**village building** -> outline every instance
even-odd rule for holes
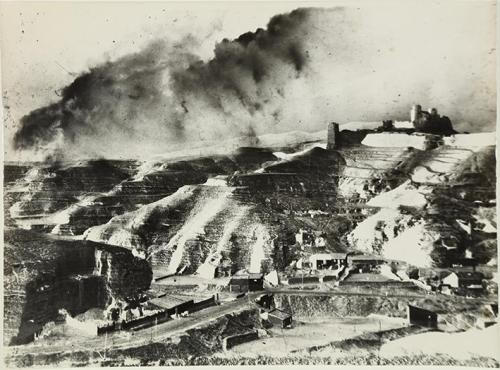
[[[477,259],[472,257],[468,257],[468,254],[466,253],[465,257],[460,258],[456,258],[453,262],[452,267],[472,267],[475,271],[475,269],[478,264],[478,263]]]
[[[441,288],[445,287],[452,288],[454,289],[459,287],[459,278],[457,274],[453,272],[450,272],[441,279]]]
[[[471,324],[466,322],[463,320],[455,320],[455,314],[451,312],[446,308],[438,304],[428,301],[428,302],[416,305],[407,305],[407,317],[409,325],[413,325],[431,328],[446,332],[454,332],[463,330],[464,328],[469,328]],[[478,323],[481,320],[477,320]]]
[[[495,315],[491,310],[485,309],[473,316],[466,319],[462,317],[457,317],[456,312],[436,302],[426,301],[424,304],[423,302],[416,305],[407,305],[407,315],[408,323],[411,325],[426,327],[445,332],[454,332],[466,330],[472,327],[478,327],[483,328],[487,326],[487,323],[495,320]]]
[[[231,292],[237,292],[258,291],[263,290],[263,275],[259,273],[243,273],[239,274],[235,274],[231,279],[229,285]]]
[[[268,320],[275,326],[277,326],[281,328],[287,328],[292,326],[292,316],[291,314],[277,308],[270,311],[269,310],[268,316]]]
[[[443,322],[442,318],[437,310],[431,307],[420,307],[408,305],[407,310],[407,315],[408,321],[410,325],[424,326],[424,327],[437,329],[440,321]]]
[[[387,260],[380,256],[372,255],[351,255],[347,257],[347,265],[353,270],[357,270],[361,272],[370,272],[378,266],[387,262]]]
[[[275,309],[275,305],[274,298],[273,294],[264,294],[259,297],[255,299],[255,302],[264,309],[269,310]]]
[[[419,307],[408,305],[407,308],[407,318],[410,325],[414,325],[432,328],[438,328],[438,313],[434,310],[427,308]]]
[[[458,279],[458,284],[460,288],[464,288],[468,290],[484,290],[483,282],[484,276],[481,272],[473,271],[457,271]]]
[[[440,288],[440,290],[441,294],[448,295],[452,295],[454,291],[447,285],[442,285]]]
[[[303,249],[306,247],[310,248],[313,247],[322,248],[326,247],[326,240],[321,232],[316,231],[306,230],[301,228],[295,235],[295,239],[297,244]]]
[[[490,307],[496,318],[497,316],[498,318],[498,304],[496,303],[494,303],[490,305]]]
[[[326,246],[326,239],[322,236],[317,236],[314,241],[314,243],[315,247],[320,248],[325,248]]]
[[[268,273],[268,274],[264,276],[264,280],[267,284],[272,286],[275,287],[279,285],[279,276],[276,270],[273,270]]]
[[[347,253],[317,253],[319,254],[314,254],[310,256],[309,261],[313,270],[336,269],[347,264]]]
[[[312,269],[312,265],[310,261],[305,261],[303,260],[305,259],[301,258],[295,262],[295,267],[300,270],[305,269]]]

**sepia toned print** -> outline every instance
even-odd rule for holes
[[[6,368],[207,365],[439,365],[500,367],[500,334],[498,322],[498,265],[496,196],[496,3],[487,1],[351,2],[252,2],[119,2],[1,3],[2,95],[4,125],[3,242],[3,350]]]

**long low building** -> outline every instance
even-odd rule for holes
[[[238,292],[257,291],[263,290],[263,275],[259,273],[245,273],[243,274],[234,275],[230,280],[229,285],[230,291],[234,292]]]
[[[358,267],[363,267],[374,266],[382,264],[387,262],[388,260],[381,256],[375,255],[351,255],[347,257],[347,263],[349,266]]]
[[[333,268],[337,268],[343,266],[347,264],[347,253],[317,253],[319,254],[314,254],[310,256],[309,261],[311,264],[311,268],[315,270],[319,270]]]

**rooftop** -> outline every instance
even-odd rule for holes
[[[273,316],[282,320],[284,320],[292,316],[291,314],[286,312],[279,309],[275,309],[271,311],[270,310],[269,315]]]
[[[345,259],[347,255],[346,253],[318,253],[310,256],[309,260],[324,260],[341,259]]]
[[[384,257],[376,255],[350,255],[352,256],[348,256],[348,259],[352,261],[363,261],[367,260],[368,261],[375,260],[380,261],[384,261],[386,260]]]
[[[263,274],[259,273],[250,273],[242,272],[240,273],[235,274],[230,278],[233,279],[261,279],[263,278]]]

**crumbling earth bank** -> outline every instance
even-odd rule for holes
[[[45,324],[58,319],[59,309],[65,309],[73,316],[84,312],[93,307],[105,308],[113,300],[123,300],[145,291],[149,288],[152,278],[152,270],[145,260],[134,257],[130,251],[123,248],[107,246],[85,241],[56,239],[45,235],[22,230],[5,230],[4,269],[4,345],[21,344],[32,341],[35,334],[41,331]]]
[[[466,315],[469,310],[471,313],[469,319],[474,321],[474,317],[479,316],[478,312],[482,312],[482,303],[475,301],[472,302],[458,297],[454,299],[447,297],[442,298],[434,296],[430,297],[387,297],[381,296],[373,297],[351,296],[322,296],[300,295],[275,295],[274,299],[277,307],[281,308],[290,312],[297,318],[309,319],[314,318],[322,318],[336,316],[340,317],[357,316],[367,316],[371,314],[376,314],[394,317],[406,317],[408,304],[416,306],[425,306],[429,304],[438,307],[444,312],[448,312],[452,315]]]

